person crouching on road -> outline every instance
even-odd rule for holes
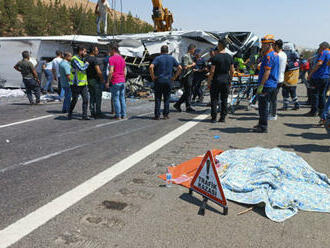
[[[110,68],[109,75],[106,87],[108,89],[111,82],[111,93],[114,100],[115,114],[115,120],[125,119],[127,115],[126,112],[125,88],[126,77],[127,71],[126,67],[126,63],[124,59],[120,54],[118,45],[114,44],[110,48],[110,52],[111,56],[109,60],[109,64]]]
[[[259,85],[257,91],[259,103],[259,123],[254,128],[254,132],[263,133],[267,133],[268,123],[269,106],[271,99],[274,99],[276,92],[279,76],[279,57],[276,52],[272,49],[275,42],[273,35],[266,35],[262,40],[262,52],[263,56],[260,69],[259,76]]]
[[[22,54],[23,60],[19,61],[14,67],[15,70],[19,71],[22,75],[24,84],[26,89],[26,93],[29,101],[31,105],[34,104],[32,93],[32,91],[35,96],[36,100],[35,104],[39,104],[40,102],[40,81],[38,77],[37,73],[32,63],[29,61],[30,57],[30,53],[27,51],[23,51]]]
[[[71,64],[72,54],[69,52],[65,52],[64,54],[64,58],[61,63],[60,61],[59,67],[60,77],[61,86],[63,93],[64,100],[63,102],[62,113],[68,113],[70,109],[71,97],[72,95],[70,85],[71,68]]]
[[[104,118],[104,116],[101,111],[102,99],[102,92],[104,84],[105,84],[102,72],[100,66],[102,65],[98,61],[96,57],[99,53],[98,47],[94,46],[93,48],[92,46],[91,52],[89,56],[86,60],[89,64],[89,66],[87,70],[88,86],[90,95],[90,108],[91,114],[94,119],[100,118]]]
[[[161,47],[161,55],[155,58],[150,67],[150,74],[153,81],[155,85],[155,115],[154,120],[160,120],[160,109],[162,97],[164,98],[164,109],[163,113],[164,119],[168,119],[169,117],[170,95],[172,86],[172,82],[180,75],[182,68],[174,57],[168,54],[168,47],[169,46],[165,45]],[[176,73],[173,77],[173,68],[178,68]]]
[[[234,72],[234,64],[233,59],[225,50],[227,43],[225,39],[221,39],[223,40],[219,40],[218,47],[218,53],[211,60],[211,65],[210,74],[208,80],[208,85],[210,86],[211,102],[211,110],[212,122],[215,123],[217,116],[217,108],[219,100],[219,96],[220,94],[221,106],[221,113],[220,117],[219,122],[225,122],[225,118],[227,114],[227,104],[229,92],[230,85]]]
[[[192,91],[193,83],[193,69],[196,65],[197,64],[193,61],[193,57],[191,57],[195,54],[196,46],[197,45],[191,44],[188,47],[188,52],[182,58],[182,64],[184,71],[183,79],[184,93],[176,104],[174,104],[174,108],[179,112],[181,112],[181,104],[185,102],[186,106],[186,112],[195,112],[195,111],[191,106]]]
[[[72,99],[68,115],[68,120],[72,120],[72,113],[75,107],[78,100],[79,95],[81,95],[83,100],[82,107],[83,111],[82,118],[84,120],[90,120],[87,113],[88,107],[88,86],[87,75],[86,71],[89,65],[88,61],[85,64],[84,59],[87,54],[87,49],[83,47],[78,47],[78,54],[74,56],[71,61],[71,67],[72,65],[70,80],[70,84],[72,95]]]

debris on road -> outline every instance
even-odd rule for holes
[[[7,97],[7,98],[12,97],[20,97],[25,96],[25,92],[23,90],[19,89],[0,89],[0,98]]]

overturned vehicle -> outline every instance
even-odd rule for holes
[[[121,55],[125,58],[128,69],[128,95],[145,95],[149,93],[152,86],[148,71],[148,67],[154,58],[159,55],[161,46],[168,45],[170,53],[179,61],[186,52],[189,44],[194,44],[203,52],[203,57],[207,58],[210,50],[216,46],[220,38],[226,38],[228,42],[228,53],[233,55],[241,51],[247,58],[259,45],[259,38],[251,32],[216,32],[194,31],[174,31],[170,32],[125,35],[111,36],[106,37],[77,35],[42,37],[12,37],[0,38],[0,56],[7,59],[0,61],[0,87],[11,88],[23,88],[21,77],[17,71],[13,70],[13,66],[21,59],[21,51],[28,50],[37,61],[54,58],[56,50],[75,52],[76,48],[80,45],[92,46],[98,44],[100,52],[100,59],[104,59],[110,43],[115,42],[119,43]]]

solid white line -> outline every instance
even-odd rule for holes
[[[0,248],[6,248],[20,240],[41,226],[78,202],[103,186],[119,175],[131,168],[150,155],[157,151],[169,143],[195,126],[201,121],[207,118],[209,116],[205,114],[198,116],[193,120],[181,126],[159,139],[109,168],[69,191],[36,210],[14,223],[0,231]]]
[[[49,118],[55,116],[53,115],[45,115],[47,116],[43,116],[27,120],[17,122],[3,125],[0,126],[0,128],[4,128],[6,127],[13,126],[26,123],[38,120]]]
[[[34,163],[51,158],[52,157],[60,155],[64,153],[78,149],[87,145],[88,144],[83,144],[85,145],[81,145],[70,148],[53,153],[37,158],[32,160],[20,163],[19,164],[8,167],[1,170],[0,169],[0,174],[4,173],[8,171],[13,170],[17,168],[21,167]]]

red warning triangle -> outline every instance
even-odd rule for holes
[[[227,202],[220,182],[216,169],[214,160],[211,151],[208,151],[204,157],[199,168],[198,169],[191,183],[191,188],[195,191],[208,198],[216,203],[218,203],[223,206],[227,206]]]

